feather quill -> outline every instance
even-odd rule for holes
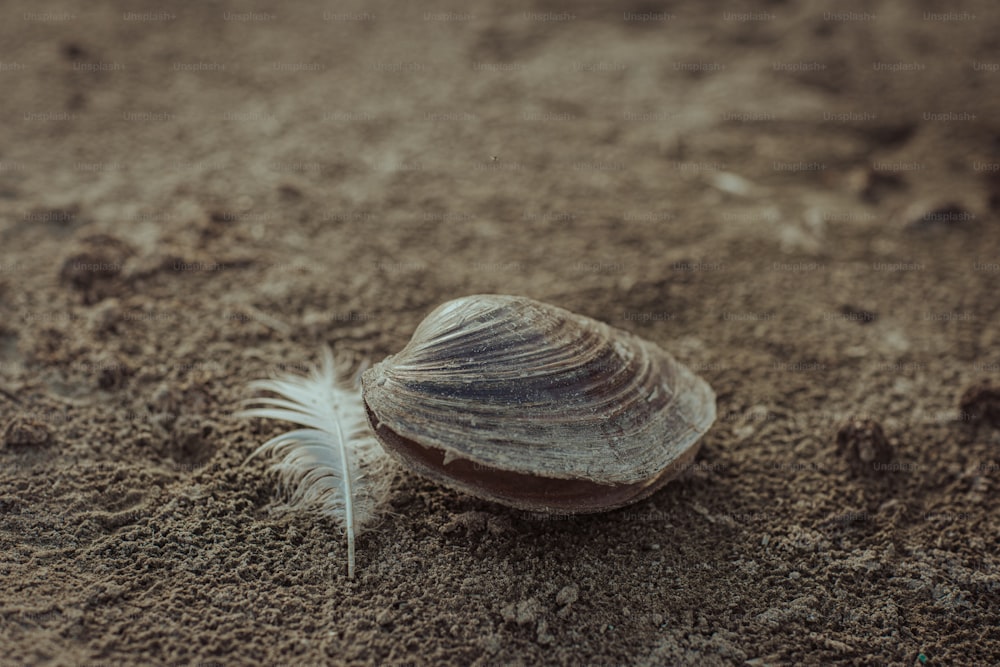
[[[350,379],[345,368],[339,369],[329,348],[324,348],[322,364],[311,369],[307,376],[286,374],[250,383],[250,388],[273,395],[256,397],[247,401],[248,408],[239,412],[237,416],[266,418],[291,422],[304,427],[278,435],[261,445],[246,461],[263,454],[278,459],[270,469],[277,474],[279,486],[286,498],[285,503],[275,507],[280,511],[308,511],[334,518],[346,532],[348,551],[348,576],[353,579],[355,568],[355,535],[376,518],[387,499],[392,478],[392,461],[371,434],[358,383]]]

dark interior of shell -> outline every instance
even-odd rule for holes
[[[384,425],[379,425],[378,420],[369,407],[368,418],[373,430],[386,449],[413,471],[472,495],[520,509],[564,513],[583,513],[604,511],[630,504],[651,494],[676,477],[698,452],[698,442],[653,478],[644,482],[617,485],[601,484],[581,479],[562,479],[505,471],[461,458],[453,458],[445,465],[445,453],[403,438]]]
[[[700,437],[715,419],[714,394],[705,382],[656,345],[592,319],[524,297],[479,294],[445,303],[424,319],[405,348],[363,374],[363,396],[374,433],[386,449],[414,471],[468,493],[518,508],[571,512],[593,512],[619,507],[648,495],[676,476],[695,455]]]

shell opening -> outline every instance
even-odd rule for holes
[[[652,493],[677,476],[694,457],[699,447],[692,447],[669,466],[650,479],[639,483],[615,485],[605,485],[585,480],[550,478],[502,470],[458,457],[452,453],[423,446],[396,433],[378,419],[366,404],[369,422],[389,452],[417,471],[460,491],[526,510],[568,513],[583,513],[604,511],[629,504]]]

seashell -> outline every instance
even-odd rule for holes
[[[522,509],[576,513],[603,511],[628,504],[651,494],[673,478],[694,458],[701,437],[715,420],[715,395],[707,383],[655,344],[595,320],[530,298],[501,295],[472,295],[444,303],[424,318],[403,350],[368,369],[362,376],[363,398],[372,431],[388,452],[409,468],[433,480],[478,497]]]

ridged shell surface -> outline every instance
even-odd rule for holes
[[[447,302],[426,316],[404,349],[374,366],[363,374],[363,395],[377,436],[387,428],[397,437],[444,453],[444,468],[454,458],[470,461],[476,466],[557,480],[579,480],[606,485],[645,484],[682,458],[690,461],[694,445],[715,420],[715,397],[708,384],[653,343],[570,311],[524,297],[497,295],[474,295]]]

